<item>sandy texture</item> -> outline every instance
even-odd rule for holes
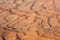
[[[60,0],[0,0],[0,40],[60,40]]]

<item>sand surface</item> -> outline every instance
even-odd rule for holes
[[[60,40],[60,0],[0,0],[0,40]]]

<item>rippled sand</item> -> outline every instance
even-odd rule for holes
[[[60,0],[0,0],[0,40],[60,40]]]

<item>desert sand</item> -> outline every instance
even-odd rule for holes
[[[60,40],[60,0],[0,0],[0,40]]]

